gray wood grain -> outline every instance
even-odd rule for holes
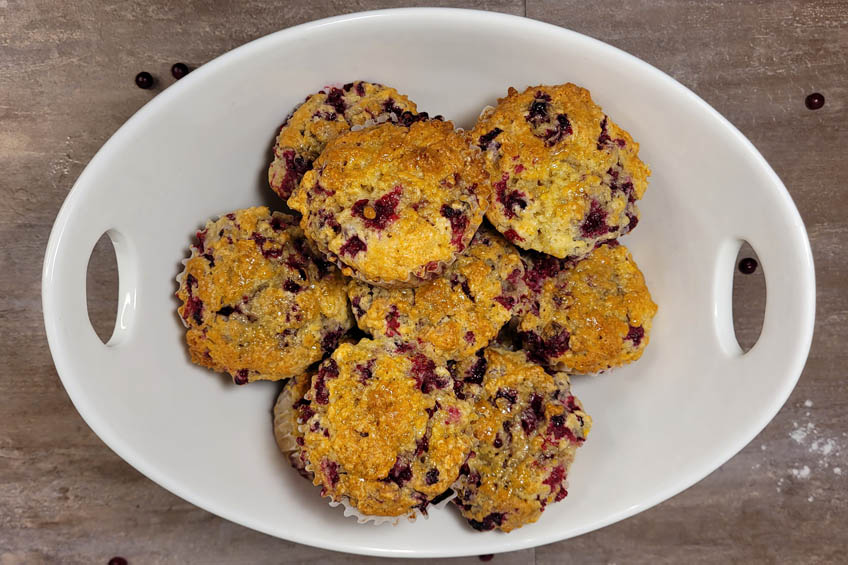
[[[176,60],[198,65],[238,45],[281,28],[332,15],[401,4],[368,0],[283,3],[253,0],[244,3],[88,0],[76,3],[0,0],[0,239],[0,350],[3,356],[0,382],[0,563],[104,563],[117,554],[134,563],[367,563],[371,559],[332,553],[271,538],[217,518],[182,501],[140,475],[104,446],[77,414],[57,379],[44,337],[39,294],[41,262],[52,221],[72,184],[92,155],[125,120],[169,82],[169,67]],[[437,3],[523,14],[585,33],[626,50],[665,71],[706,99],[752,140],[786,183],[808,226],[817,267],[818,307],[815,341],[802,380],[783,410],[752,444],[697,486],[643,514],[577,539],[496,557],[494,563],[842,562],[848,545],[844,528],[848,522],[848,389],[843,385],[848,356],[842,342],[848,316],[848,262],[843,246],[848,229],[846,96],[848,92],[848,2],[754,1],[705,4],[697,1],[557,2],[499,0]],[[99,245],[92,259],[93,276],[88,287],[92,321],[108,337],[113,314],[115,268],[106,245]],[[757,338],[763,305],[762,274],[737,278],[734,305],[739,340],[750,345]],[[164,79],[152,92],[136,89],[132,77],[143,68]],[[827,104],[815,113],[804,108],[804,97],[815,90],[824,93]]]

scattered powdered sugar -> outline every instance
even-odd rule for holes
[[[790,472],[794,478],[799,479],[809,479],[811,472],[810,468],[805,464],[801,469],[790,469]]]
[[[809,451],[813,453],[817,453],[822,455],[827,456],[834,452],[836,448],[836,443],[834,439],[830,438],[826,439],[815,439],[810,446]]]
[[[793,430],[788,434],[795,442],[802,445],[805,444],[806,439],[809,435],[817,433],[815,426],[812,422],[808,422],[805,426],[799,426],[797,422],[793,422]]]
[[[789,438],[796,444],[806,448],[806,453],[816,455],[817,459],[797,468],[789,468],[786,474],[797,480],[806,480],[810,479],[814,469],[825,469],[830,468],[832,463],[838,463],[841,455],[841,448],[838,436],[830,437],[825,437],[811,420],[800,424],[793,420]],[[810,400],[806,400],[802,405],[807,408],[812,408],[814,403]],[[840,476],[842,472],[840,467],[833,466],[833,473]],[[778,482],[778,493],[783,485],[782,477]],[[805,415],[808,419],[811,411],[806,411]],[[764,444],[760,449],[765,450]],[[812,495],[808,500],[812,501]]]

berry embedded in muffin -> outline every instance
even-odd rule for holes
[[[571,393],[568,376],[564,373],[550,374],[528,360],[524,352],[511,352],[497,346],[490,346],[476,356],[451,367],[456,380],[469,397],[477,398],[474,409],[477,419],[472,423],[471,432],[473,439],[470,455],[460,470],[460,475],[453,487],[457,494],[454,501],[473,528],[483,531],[497,529],[507,532],[537,520],[548,504],[562,500],[567,495],[566,478],[577,449],[585,440],[591,427],[591,418],[584,412],[580,403]]]
[[[322,486],[322,494],[336,502],[346,501],[365,516],[399,517],[413,515],[444,494],[457,477],[461,466],[468,456],[471,440],[467,429],[472,417],[472,404],[457,397],[445,361],[421,345],[384,340],[363,339],[357,345],[342,344],[319,368],[306,395],[312,415],[302,424],[303,446],[307,467],[315,475],[314,484]]]
[[[531,253],[526,254],[525,281],[530,291],[520,310],[517,328],[523,347],[534,361],[553,368],[580,374],[592,374],[638,360],[648,343],[652,319],[657,310],[641,272],[626,247],[612,242],[600,246],[580,261],[559,260],[553,257]]]
[[[191,359],[196,364],[230,374],[237,385],[258,380],[277,380],[295,376],[333,350],[353,322],[349,309],[345,282],[339,271],[312,248],[291,216],[271,212],[263,206],[230,213],[210,222],[198,233],[190,258],[186,260],[177,295],[182,303],[177,311],[187,328],[186,338]]]
[[[523,262],[517,250],[491,228],[481,227],[472,240],[467,250],[447,270],[443,276],[415,288],[398,288],[386,289],[355,280],[350,283],[348,291],[354,315],[360,328],[376,336],[405,341],[420,340],[431,345],[448,358],[462,358],[470,356],[489,343],[512,317],[517,306],[526,294]]]
[[[471,134],[486,155],[494,193],[487,217],[511,242],[525,249],[538,251],[561,258],[586,256],[598,243],[618,238],[636,227],[639,215],[635,202],[642,197],[647,187],[648,168],[638,157],[638,145],[627,132],[616,125],[592,100],[588,91],[569,83],[558,86],[534,86],[520,93],[510,87],[507,97],[500,99],[496,107],[485,110]]]
[[[357,126],[388,121],[407,126],[418,120],[428,118],[426,113],[417,113],[416,104],[393,88],[363,81],[356,81],[339,87],[329,87],[307,97],[305,101],[296,108],[283,124],[277,137],[274,149],[274,159],[269,169],[268,177],[271,188],[286,201],[329,141]]]
[[[348,133],[331,141],[287,202],[302,215],[301,225],[309,238],[348,275],[384,287],[414,286],[437,277],[464,251],[482,221],[488,203],[490,188],[481,152],[470,144],[467,134],[455,131],[451,122],[431,120],[416,122],[409,127],[386,124]]]

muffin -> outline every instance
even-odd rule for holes
[[[427,350],[412,344],[398,344],[393,341],[363,339],[357,345],[343,344],[320,366],[306,397],[314,414],[302,425],[306,468],[314,473],[314,484],[322,486],[322,494],[335,502],[347,502],[364,517],[410,517],[444,494],[455,480],[469,452],[471,439],[467,429],[472,417],[472,404],[455,396],[451,377],[444,361]]]
[[[313,372],[307,372],[291,378],[285,384],[283,389],[279,395],[273,409],[273,428],[275,440],[280,450],[288,459],[297,472],[311,481],[313,477],[305,468],[305,463],[301,447],[303,443],[303,435],[300,429],[300,425],[311,416],[310,402],[304,398],[311,385]]]
[[[322,252],[339,265],[345,275],[384,287],[414,286],[437,277],[464,251],[481,222],[488,203],[490,188],[481,152],[470,144],[467,134],[455,131],[450,122],[432,120],[417,122],[408,127],[385,124],[348,133],[331,141],[288,201],[289,206],[302,214],[301,226]]]
[[[419,340],[430,344],[448,358],[466,358],[488,344],[511,318],[515,307],[526,293],[523,263],[517,250],[492,229],[482,227],[475,235],[466,251],[447,270],[444,276],[416,288],[400,288],[386,289],[355,280],[351,281],[348,290],[354,315],[360,329],[373,335],[406,341]]]
[[[638,157],[638,145],[627,132],[616,125],[591,99],[589,91],[570,83],[558,86],[534,86],[521,93],[510,87],[507,97],[500,99],[496,107],[485,110],[472,133],[474,140],[486,153],[494,195],[486,216],[510,241],[525,249],[538,251],[561,258],[585,256],[600,242],[614,239],[636,227],[639,215],[635,202],[642,197],[647,187],[648,168]]]
[[[375,122],[391,121],[407,125],[418,119],[427,117],[427,113],[417,114],[416,104],[392,88],[362,81],[355,81],[340,88],[330,87],[311,95],[292,112],[280,129],[274,149],[274,159],[269,169],[268,175],[270,187],[282,198],[286,200],[330,140],[348,131],[353,127]]]
[[[472,450],[453,487],[457,494],[454,502],[472,527],[481,531],[497,529],[507,532],[537,520],[548,504],[561,500],[567,495],[566,478],[577,448],[585,441],[591,426],[591,418],[584,412],[580,403],[571,393],[568,376],[562,372],[552,375],[529,361],[523,352],[511,352],[493,345],[455,368],[459,380],[476,390],[477,400],[474,409],[477,418],[472,424]]]
[[[560,370],[583,374],[595,373],[637,360],[648,343],[652,319],[657,310],[641,272],[626,247],[613,242],[600,246],[581,261],[564,261],[538,254],[526,254],[525,281],[531,292],[521,308],[517,330],[523,346],[533,361]]]
[[[353,324],[346,292],[346,284],[338,269],[328,263],[312,248],[291,216],[270,212],[266,207],[255,207],[230,213],[210,222],[198,233],[190,258],[185,261],[185,269],[178,279],[180,284],[177,294],[182,303],[177,311],[187,328],[186,339],[191,359],[196,364],[230,374],[237,385],[259,380],[277,380],[296,376],[335,348],[340,338]]]

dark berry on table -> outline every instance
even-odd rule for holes
[[[753,274],[756,270],[758,266],[758,262],[753,258],[743,258],[739,263],[738,268],[741,273],[748,275]]]
[[[478,556],[479,561],[487,562],[492,560],[494,556],[493,554],[487,554]]]
[[[174,78],[178,80],[182,78],[187,75],[190,71],[189,67],[185,63],[179,62],[172,65],[171,69],[171,73]]]
[[[108,565],[128,565],[128,561],[125,558],[118,556],[112,558],[108,561]]]
[[[806,97],[805,102],[806,107],[811,110],[816,110],[822,108],[825,102],[824,96],[820,93],[816,92],[811,94]]]
[[[143,71],[137,74],[135,78],[135,83],[139,88],[144,89],[150,89],[154,84],[154,78],[149,72]]]

